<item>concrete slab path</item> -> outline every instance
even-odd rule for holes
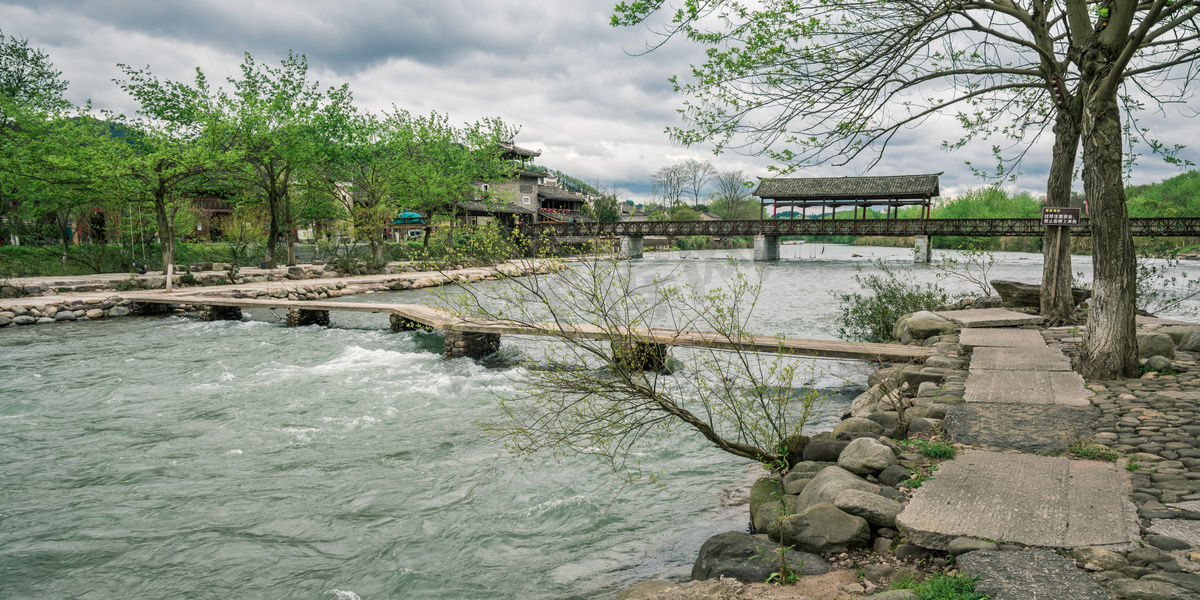
[[[1035,404],[1040,405],[1054,404],[1072,406],[1089,406],[1092,393],[1085,388],[1083,377],[1072,371],[1020,371],[976,370],[972,369],[968,376],[964,398],[969,403]]]
[[[1131,488],[1127,474],[1115,464],[1095,461],[1073,461],[1066,458],[991,452],[967,452],[953,460],[942,463],[937,473],[916,492],[910,504],[897,520],[899,530],[915,544],[924,547],[945,550],[954,538],[968,536],[1026,545],[1065,548],[1081,546],[1115,546],[1128,547],[1140,538],[1137,511],[1130,499]]]
[[[1070,362],[1060,350],[1044,347],[992,347],[982,346],[976,348],[971,357],[970,372],[991,370],[1014,371],[1072,371]]]
[[[1047,347],[1044,338],[1039,331],[1030,329],[1018,329],[972,328],[961,330],[959,337],[959,344],[969,352],[980,346],[997,347],[1010,347],[1043,348]]]
[[[940,311],[935,314],[951,320],[965,328],[1004,327],[1014,327],[1022,325],[1040,325],[1043,321],[1042,317],[1004,309],[994,308],[996,309],[974,309],[954,311]]]
[[[1054,405],[975,403],[956,406],[947,413],[942,425],[953,441],[974,446],[1034,453],[1049,451],[1061,451],[1080,440],[1094,434],[1092,426],[1101,413],[1099,409],[1092,407]]]

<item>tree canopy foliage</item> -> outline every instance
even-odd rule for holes
[[[379,259],[385,228],[400,209],[415,210],[428,217],[457,215],[459,202],[477,197],[476,182],[510,178],[515,166],[503,158],[502,147],[512,143],[519,130],[495,117],[457,125],[445,114],[414,115],[397,107],[386,113],[369,113],[356,108],[348,85],[324,87],[312,78],[304,56],[291,53],[277,64],[262,64],[247,53],[237,76],[228,79],[225,87],[213,86],[199,69],[190,81],[163,80],[149,69],[120,65],[125,76],[115,81],[139,106],[132,116],[68,104],[60,97],[66,85],[42,51],[0,33],[0,111],[8,121],[0,133],[0,217],[6,243],[60,241],[64,247],[74,242],[159,238],[163,265],[174,264],[173,248],[183,222],[193,229],[204,216],[194,203],[200,194],[232,206],[254,223],[227,223],[243,231],[248,226],[261,227],[265,263],[273,266],[279,256],[274,247],[277,241],[287,241],[287,261],[294,264],[298,230],[317,221],[342,223],[339,233],[368,242]],[[139,216],[145,209],[153,216],[147,223]],[[94,235],[80,236],[94,222]]]

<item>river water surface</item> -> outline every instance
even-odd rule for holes
[[[384,315],[333,313],[332,328],[287,328],[269,311],[253,311],[241,322],[202,322],[193,316],[144,318],[0,330],[0,598],[309,598],[364,599],[605,598],[627,585],[649,578],[686,578],[701,542],[713,534],[746,526],[746,507],[723,508],[722,489],[747,484],[748,465],[683,435],[639,458],[662,473],[662,484],[623,488],[593,459],[515,461],[500,455],[475,424],[498,415],[492,392],[510,389],[524,369],[505,362],[443,359],[440,335],[419,332],[391,334]],[[815,245],[782,247],[783,260],[762,270],[764,293],[753,327],[763,334],[831,338],[837,309],[830,292],[853,288],[853,265],[878,255],[907,263],[909,250]],[[734,270],[724,256],[748,257],[748,250],[656,254],[634,264],[639,277],[671,273],[676,281],[715,286]],[[816,386],[834,393],[817,430],[827,429],[847,405],[869,370],[854,362],[820,361]],[[991,276],[1031,281],[1040,279],[1040,255],[1001,254]],[[507,336],[507,351],[538,358],[552,351],[543,341]],[[355,296],[354,301],[425,302],[430,291]],[[1076,256],[1076,269],[1090,273],[1090,259]],[[932,280],[927,270],[912,276]]]

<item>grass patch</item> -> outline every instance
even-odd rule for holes
[[[956,451],[954,447],[951,443],[943,441],[932,441],[920,439],[909,439],[898,443],[908,448],[916,451],[927,458],[938,460],[951,459],[956,458]]]
[[[893,589],[905,589],[913,591],[920,600],[987,600],[992,596],[975,593],[975,583],[977,578],[959,574],[953,576],[937,575],[926,581],[918,583],[910,580],[903,580],[893,583]]]
[[[1120,459],[1121,455],[1119,452],[1103,446],[1093,444],[1089,441],[1085,439],[1080,439],[1071,445],[1067,450],[1069,453],[1079,458],[1091,460],[1098,460],[1110,462],[1115,462]]]

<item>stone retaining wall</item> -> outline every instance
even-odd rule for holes
[[[48,282],[0,285],[0,298],[18,298],[70,293],[79,293],[109,290],[119,292],[123,291],[163,289],[167,278],[161,274],[144,274],[118,280],[104,280],[90,279],[86,276],[65,277],[59,282]],[[234,285],[319,279],[352,279],[335,271],[325,270],[323,265],[298,265],[269,271],[246,269],[247,273],[238,277]],[[400,284],[406,281],[414,283],[411,287],[371,286],[376,291],[417,288],[439,285],[446,280],[446,276],[415,277],[411,274],[423,272],[413,263],[394,262],[387,265],[379,275],[409,275],[386,281],[390,284]],[[180,280],[188,275],[176,270],[175,287],[205,287],[231,285],[226,273],[218,270],[191,273],[196,282],[185,285]],[[545,273],[549,270],[544,264],[535,268],[506,265],[494,270],[503,272],[505,276],[522,276],[536,273]],[[485,268],[467,268],[457,264],[454,269],[448,272],[452,278],[456,272],[493,270]],[[442,280],[437,283],[420,285],[415,284],[429,280]]]
[[[97,320],[125,316],[131,313],[132,300],[115,296],[105,299],[74,300],[48,304],[38,304],[34,303],[5,307],[0,312],[0,327],[41,324],[60,322]]]
[[[237,298],[271,298],[295,301],[313,301],[362,294],[436,287],[452,283],[471,283],[496,280],[499,276],[516,277],[548,273],[551,269],[544,264],[536,267],[508,265],[493,269],[472,269],[439,275],[418,277],[410,275],[358,283],[351,279],[328,283],[303,285],[282,283],[274,289],[230,288],[205,291],[196,291],[194,295]],[[38,292],[27,297],[9,299],[0,309],[0,328],[16,325],[27,325],[117,317],[131,314],[131,301],[117,296],[101,299],[83,299],[51,303],[40,303],[36,300],[43,290],[39,287]],[[170,305],[162,311],[181,314],[202,309],[196,305]],[[291,267],[296,270],[308,267]]]

